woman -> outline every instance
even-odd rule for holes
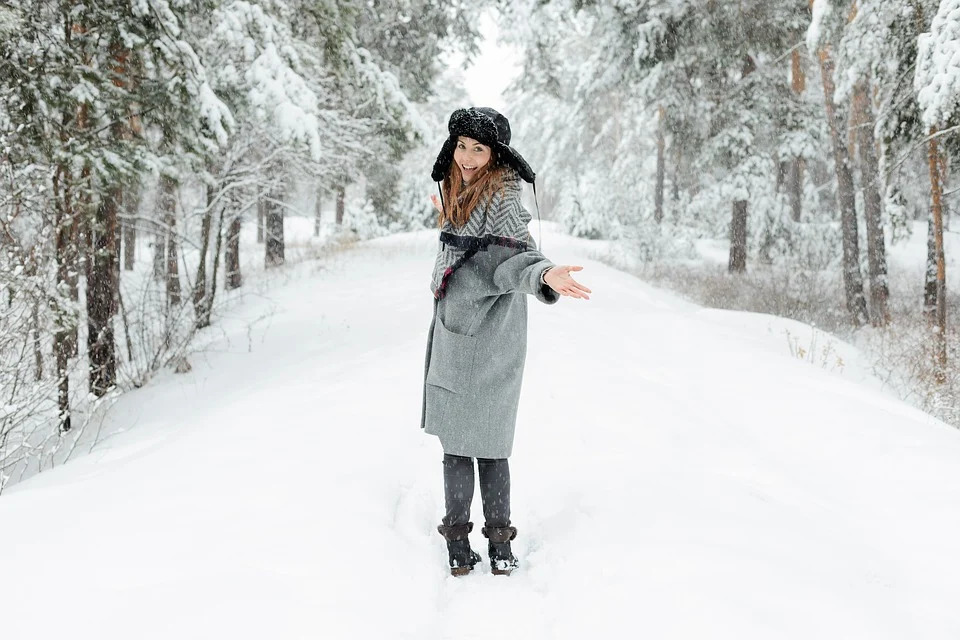
[[[454,111],[448,123],[449,135],[432,170],[433,181],[442,182],[440,200],[433,198],[439,212],[440,248],[433,274],[434,314],[428,338],[421,428],[439,438],[444,451],[443,465],[446,513],[437,529],[446,539],[452,575],[466,575],[481,560],[467,541],[473,526],[469,513],[474,491],[473,458],[477,458],[489,556],[492,573],[509,575],[518,565],[510,544],[517,532],[510,522],[510,486],[508,460],[511,453],[526,350],[527,293],[550,305],[562,295],[588,300],[589,289],[576,282],[569,274],[582,266],[556,266],[538,251],[527,228],[530,216],[521,203],[521,179],[533,184],[535,174],[519,154],[509,146],[511,134],[507,119],[491,108],[473,108]]]

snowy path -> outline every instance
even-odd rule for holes
[[[434,531],[442,510],[440,444],[419,432],[423,348],[432,307],[426,286],[436,237],[428,232],[379,239],[330,262],[243,310],[251,319],[269,308],[276,312],[250,334],[234,320],[227,346],[192,358],[195,371],[185,376],[167,375],[122,399],[109,419],[133,428],[106,441],[91,454],[13,487],[0,498],[0,632],[6,638],[511,638],[892,639],[957,639],[960,629],[960,433],[884,395],[845,346],[835,345],[844,360],[842,373],[790,357],[785,330],[809,344],[808,328],[764,316],[699,309],[585,257],[584,244],[547,232],[546,253],[557,262],[585,264],[581,279],[596,292],[589,302],[565,300],[550,308],[531,301],[529,353],[512,467],[514,520],[522,569],[510,578],[493,577],[486,568],[458,580],[447,575],[442,538]],[[477,490],[473,544],[483,550]]]

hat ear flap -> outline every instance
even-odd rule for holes
[[[514,149],[507,145],[499,145],[498,154],[501,163],[511,166],[525,182],[532,183],[535,181],[536,174],[522,156]]]
[[[437,158],[432,170],[431,177],[434,182],[441,182],[447,176],[451,164],[453,160],[454,150],[456,142],[452,136],[446,140]]]

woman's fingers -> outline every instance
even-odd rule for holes
[[[572,285],[568,285],[565,289],[569,295],[576,297],[580,297],[587,298],[587,294],[591,292],[583,287],[576,286]]]
[[[548,271],[548,276],[555,274],[558,281],[556,291],[562,295],[582,299],[589,299],[588,294],[593,293],[590,289],[573,279],[569,272],[576,271],[581,271],[584,267],[577,265],[559,265]]]
[[[590,299],[587,295],[583,294],[576,290],[568,287],[569,288],[565,288],[561,291],[562,295],[566,295],[572,297],[583,299]]]

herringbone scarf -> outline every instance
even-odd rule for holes
[[[467,222],[458,228],[446,220],[440,230],[441,244],[433,270],[431,288],[435,298],[441,299],[445,296],[449,278],[457,269],[479,251],[485,251],[490,244],[514,248],[524,252],[532,243],[528,227],[531,216],[522,205],[521,198],[522,188],[519,174],[511,170],[504,175],[502,188],[475,208]]]

